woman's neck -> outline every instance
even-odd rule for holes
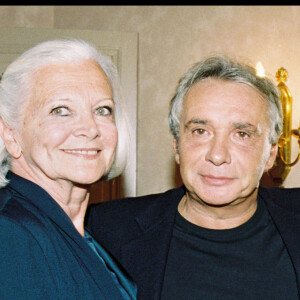
[[[88,203],[89,197],[89,193],[87,187],[77,186],[75,185],[70,191],[69,196],[63,199],[60,196],[60,199],[56,199],[54,198],[71,220],[74,226],[81,235],[84,236],[84,219]]]
[[[45,190],[59,205],[64,211],[68,215],[77,231],[83,236],[84,234],[84,219],[88,203],[89,197],[89,186],[79,185],[73,183],[67,180],[59,179],[55,180],[51,179],[40,172],[35,172],[28,168],[23,168],[19,166],[12,164],[12,171],[16,174],[22,177],[35,183]]]

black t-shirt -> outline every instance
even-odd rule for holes
[[[177,212],[176,221],[170,247],[163,286],[162,300],[176,300],[220,299],[224,300],[228,299],[235,300],[239,299],[268,300],[281,300],[298,299],[298,293],[295,272],[285,246],[262,200],[258,198],[258,207],[252,218],[240,226],[232,229],[220,230],[215,230],[203,228],[190,223]]]

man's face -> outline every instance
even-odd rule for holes
[[[278,146],[269,144],[270,121],[268,117],[268,104],[256,90],[244,84],[213,79],[209,79],[197,83],[191,87],[185,97],[180,120],[180,128],[179,141],[174,141],[176,162],[180,165],[180,170],[183,182],[187,188],[189,196],[198,201],[204,202],[210,205],[224,205],[236,203],[242,200],[256,196],[255,192],[264,171],[272,167]]]

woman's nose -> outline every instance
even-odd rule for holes
[[[94,118],[94,115],[91,113],[84,113],[86,114],[81,115],[76,122],[77,122],[75,126],[74,133],[74,135],[78,137],[81,136],[88,137],[86,138],[93,139],[100,135],[100,131]]]
[[[210,161],[212,163],[217,166],[221,165],[225,163],[230,163],[231,161],[231,157],[229,149],[228,141],[225,139],[227,138],[215,136],[212,140],[209,146],[209,148],[206,154],[206,161]]]

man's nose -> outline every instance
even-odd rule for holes
[[[231,158],[229,148],[229,143],[226,139],[225,137],[219,136],[215,136],[210,142],[209,148],[206,154],[206,161],[210,161],[212,163],[217,166],[221,165],[225,163],[229,163],[231,162]]]

